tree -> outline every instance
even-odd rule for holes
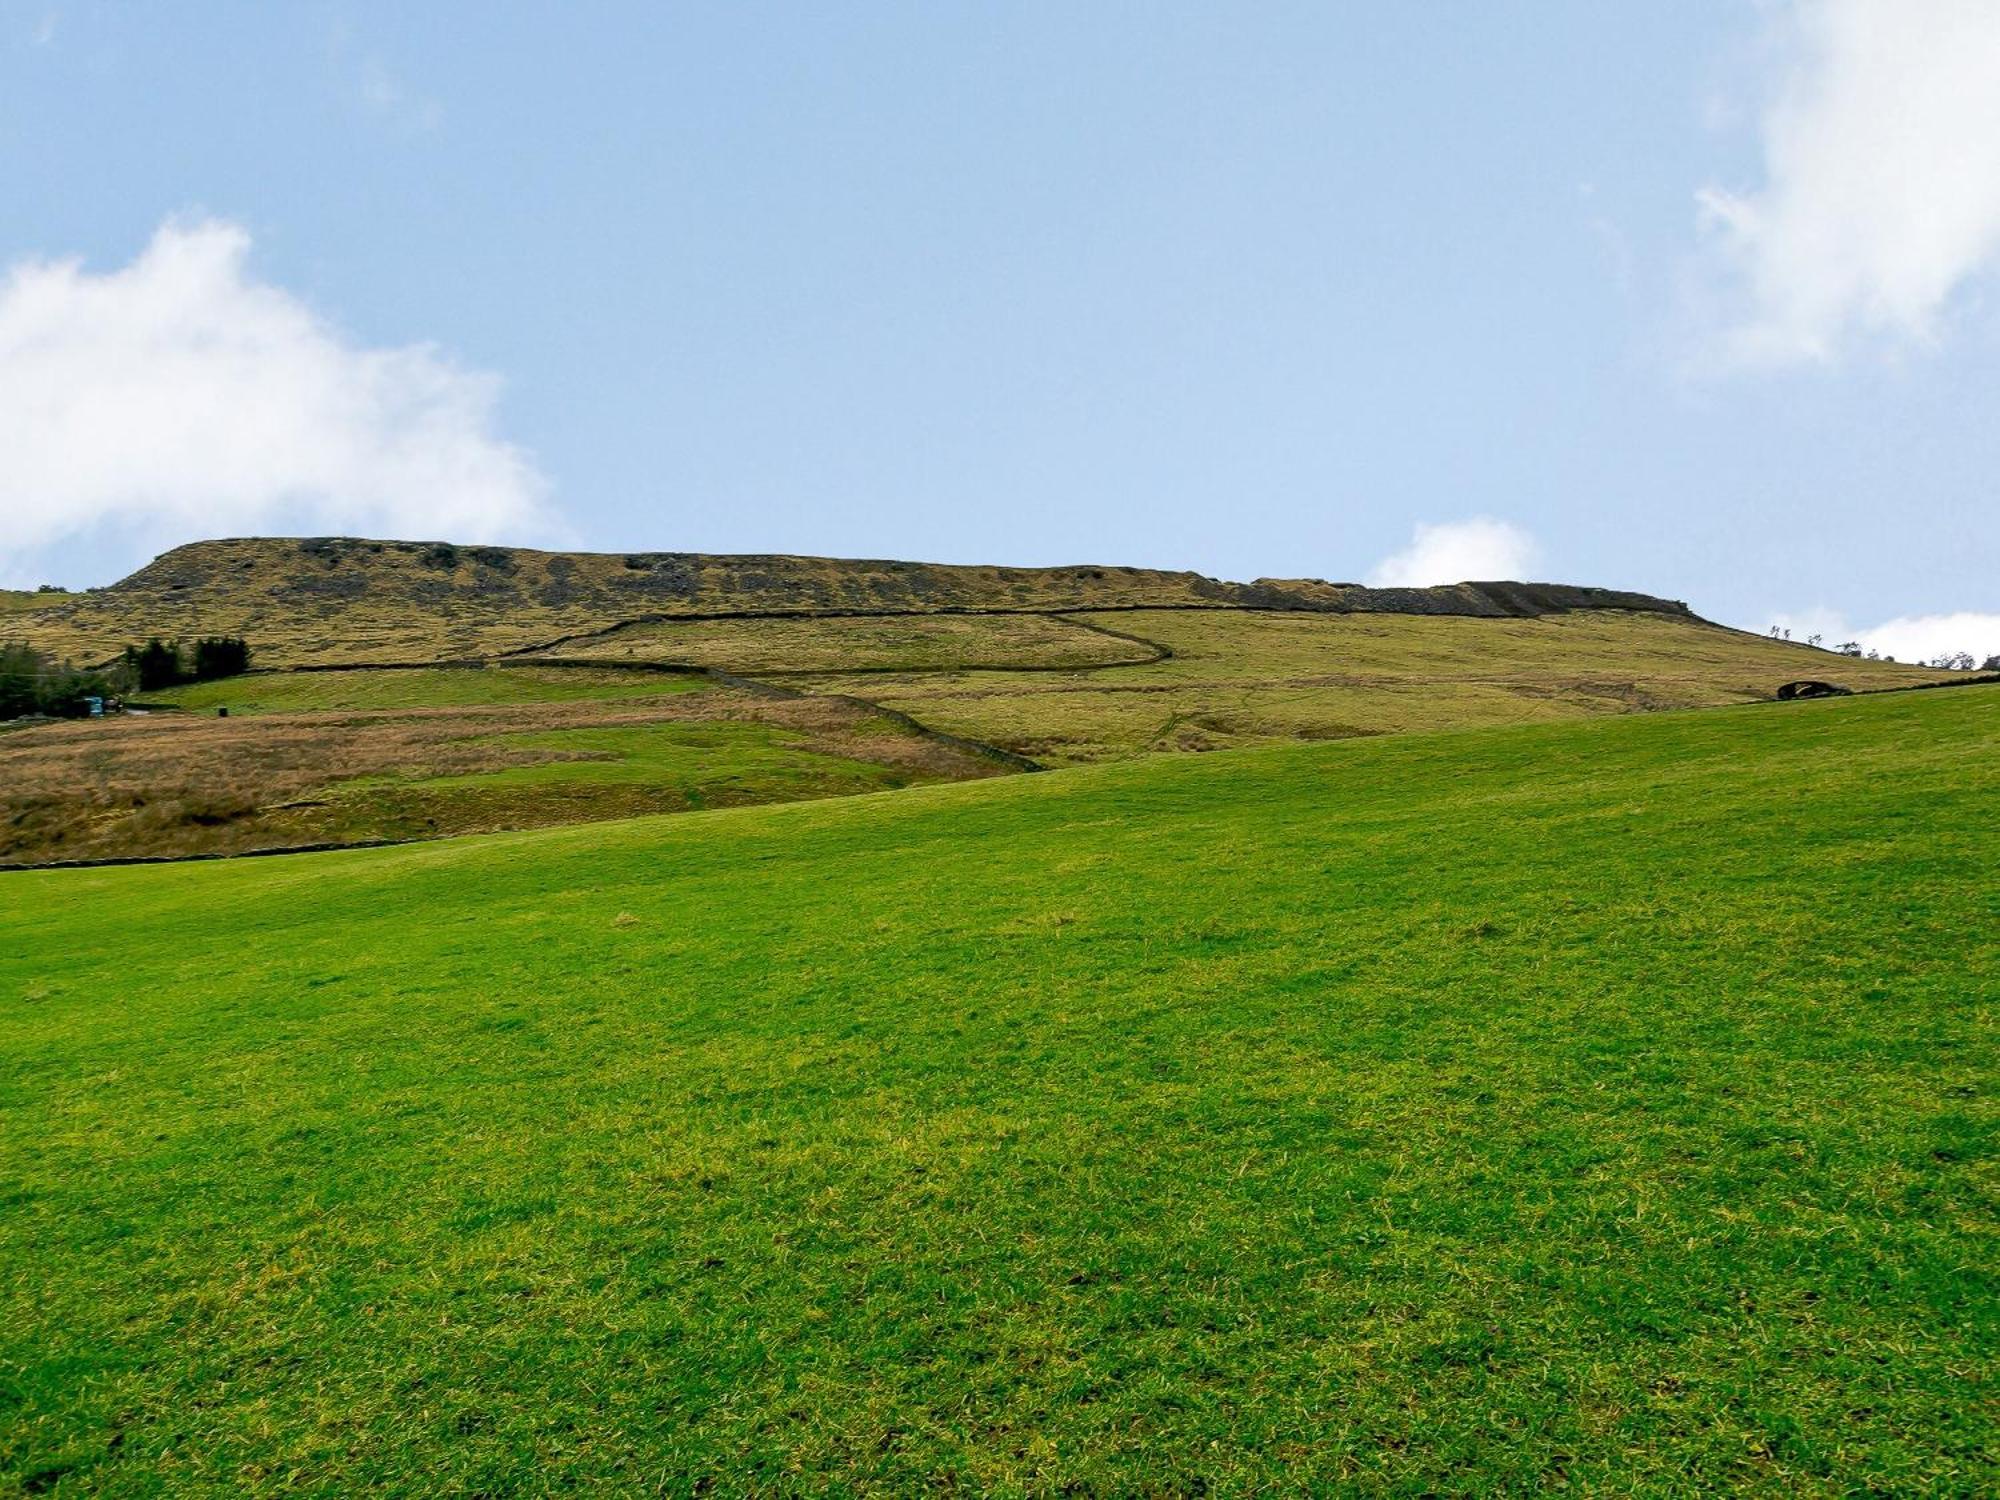
[[[153,691],[185,683],[234,676],[248,670],[252,651],[244,639],[227,635],[197,638],[191,648],[153,636],[143,648],[127,646],[123,659],[141,691]]]
[[[163,642],[157,637],[152,637],[144,648],[127,646],[124,655],[124,661],[133,674],[138,690],[144,692],[174,686],[186,680],[177,647]]]
[[[1838,653],[1845,656],[1858,658],[1862,656],[1862,647],[1858,641],[1850,641],[1841,644],[1835,648]]]
[[[2000,652],[1987,657],[1981,664],[1981,670],[1988,672],[2000,672]]]
[[[38,714],[65,717],[83,717],[89,713],[89,699],[110,699],[123,689],[122,673],[77,668],[56,662],[25,645],[0,646],[0,720]]]
[[[233,676],[248,671],[250,651],[246,641],[239,637],[218,636],[202,638],[195,643],[193,677],[199,681]]]
[[[39,685],[39,711],[55,717],[78,718],[89,716],[89,699],[96,698],[102,700],[113,696],[111,684],[102,673],[77,669],[67,665],[50,664],[43,673]]]
[[[38,653],[24,645],[0,646],[0,720],[19,718],[39,711],[38,685],[43,663]]]

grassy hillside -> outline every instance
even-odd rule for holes
[[[204,542],[173,549],[123,581],[9,620],[8,633],[56,655],[101,661],[153,635],[171,638],[223,633],[250,638],[264,665],[420,662],[491,656],[659,616],[851,612],[878,613],[1168,606],[1279,607],[1472,614],[1495,618],[1590,606],[1684,613],[1684,606],[1635,594],[1559,585],[1469,584],[1437,589],[1373,590],[1321,583],[1233,584],[1191,573],[1100,566],[1036,569],[754,555],[559,553],[421,542],[258,538]]]
[[[1179,757],[872,797],[283,860],[0,876],[0,1465],[26,1488],[58,1493],[627,1490],[1173,1492],[1992,1493],[1996,1471],[1992,1000],[2000,985],[2000,697],[1978,688]]]
[[[1163,751],[1223,749],[1265,742],[1535,721],[1649,709],[1713,706],[1770,699],[1781,684],[1800,677],[1828,677],[1854,690],[1906,686],[1950,675],[1927,669],[1845,658],[1684,618],[1643,612],[1570,612],[1527,620],[1383,614],[1314,615],[1242,611],[1133,611],[1063,617],[1143,637],[1165,659],[1103,670],[786,677],[776,680],[816,691],[845,691],[902,710],[937,728],[1005,747],[1052,765]]]
[[[956,671],[984,667],[1017,670],[1078,669],[1156,660],[1161,652],[1070,616],[1038,614],[745,618],[697,621],[646,621],[554,647],[537,655],[576,661],[684,663],[745,674]]]
[[[35,727],[0,735],[0,863],[227,851],[512,828],[989,774],[1030,761],[1055,767],[1138,755],[1758,700],[1799,676],[1828,676],[1853,690],[1914,685],[1948,673],[1854,660],[1717,628],[1669,601],[1573,586],[1497,583],[1380,591],[1303,579],[1230,584],[1193,574],[1114,568],[1018,569],[779,557],[558,554],[428,543],[258,539],[183,546],[117,584],[6,618],[6,632],[66,660],[111,657],[123,642],[243,634],[259,672],[148,696],[155,704],[205,714],[227,707],[228,726],[179,720]],[[766,693],[681,701],[703,670],[763,679]],[[731,716],[766,727],[724,734],[667,727],[726,705]],[[653,699],[647,717],[604,704]],[[515,775],[525,765],[558,762],[570,769]],[[505,724],[486,710],[520,708]]]
[[[49,592],[37,590],[14,590],[0,589],[0,618],[32,611],[40,611],[69,600],[70,596],[65,592]]]
[[[159,714],[42,725],[0,736],[0,865],[84,859],[182,855],[425,837],[844,794],[995,774],[1010,768],[967,747],[952,745],[861,702],[745,691],[682,675],[518,669],[258,675],[174,690],[184,704],[233,703],[229,718]]]
[[[1058,765],[1147,754],[1764,699],[1801,671],[1828,672],[1856,689],[1929,680],[1946,674],[1836,658],[1683,619],[1633,612],[1579,612],[1529,619],[1206,611],[691,621],[640,624],[590,643],[606,665],[547,665],[525,657],[489,667],[262,672],[150,694],[182,714],[25,728],[0,736],[0,863],[217,852],[493,830],[866,790],[1015,768],[966,745],[943,744],[921,726]],[[695,666],[764,678],[762,690],[718,689]],[[724,732],[696,725],[721,716],[749,726]]]
[[[601,671],[538,667],[531,664],[488,668],[444,668],[401,670],[335,670],[304,673],[257,673],[165,689],[145,695],[146,701],[206,714],[225,707],[231,715],[333,711],[438,708],[638,698],[697,691],[706,686],[697,676],[606,669]]]

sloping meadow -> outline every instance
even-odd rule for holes
[[[1177,757],[869,797],[276,860],[0,876],[0,1402],[0,1466],[26,1487],[101,1492],[801,1490],[1592,1492],[1990,1493],[1994,1487],[1993,1001],[2000,972],[2000,697],[1973,689]]]
[[[175,694],[192,707],[237,705],[228,717],[174,712],[48,724],[0,737],[0,866],[94,859],[225,854],[274,848],[400,840],[863,792],[999,773],[1008,768],[854,701],[751,692],[688,676],[517,670],[271,674],[198,685]]]

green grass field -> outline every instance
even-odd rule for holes
[[[515,667],[481,669],[450,668],[257,673],[177,687],[143,695],[147,700],[205,713],[225,706],[231,714],[429,708],[633,698],[701,690],[706,685],[700,677],[627,670]]]
[[[1023,669],[1085,668],[1147,660],[1156,654],[1147,647],[1067,617],[1031,614],[993,614],[652,621],[623,627],[599,637],[553,647],[549,655],[583,660],[675,662],[724,669],[735,673],[941,671],[983,667]]]
[[[840,742],[771,724],[723,720],[572,728],[491,736],[488,742],[501,753],[527,751],[562,757],[475,772],[360,777],[328,788],[319,830],[341,838],[431,836],[442,830],[505,828],[865,793],[930,782],[952,774],[916,765],[830,753]]]
[[[0,876],[0,1468],[35,1493],[661,1492],[1327,1493],[1992,1494],[1997,1487],[1993,1000],[2000,989],[2000,693],[1973,688],[1180,756],[872,796],[272,860]]]
[[[661,727],[653,726],[572,729],[500,736],[501,744],[553,751],[566,758],[492,771],[426,778],[423,784],[438,787],[505,786],[546,786],[579,781],[621,781],[652,786],[665,782],[696,786],[712,780],[763,781],[772,777],[876,773],[872,786],[857,780],[854,791],[896,785],[889,767],[863,765],[803,751],[804,737],[757,723],[711,721]],[[757,800],[791,800],[772,794]]]
[[[70,597],[66,592],[51,593],[32,590],[16,590],[0,589],[0,617],[28,613],[48,608],[53,604],[67,603]]]

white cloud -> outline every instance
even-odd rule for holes
[[[2000,654],[2000,613],[1960,612],[1898,617],[1869,628],[1852,628],[1839,613],[1821,608],[1774,616],[1770,623],[1791,633],[1791,639],[1805,641],[1817,633],[1824,647],[1831,649],[1849,641],[1902,662],[1926,662],[1941,656],[1966,653],[1979,662]]]
[[[1922,344],[1935,339],[1953,296],[2000,258],[2000,5],[1993,0],[1781,0],[1774,10],[1773,80],[1760,122],[1765,181],[1745,194],[1710,187],[1698,195],[1703,224],[1722,265],[1721,355],[1732,364],[1767,365],[1830,360],[1857,339]]]
[[[286,530],[337,531],[488,541],[554,535],[545,482],[526,453],[494,434],[497,377],[461,368],[428,344],[375,349],[356,345],[284,289],[254,280],[246,268],[250,237],[233,223],[165,224],[129,267],[94,274],[73,260],[20,262],[0,280],[0,555],[18,576],[33,549],[111,529],[151,547],[198,537]]]
[[[1369,574],[1366,582],[1375,587],[1419,587],[1467,581],[1523,580],[1538,562],[1539,548],[1530,534],[1509,522],[1477,516],[1463,521],[1438,524],[1418,523],[1410,547],[1383,559]]]

